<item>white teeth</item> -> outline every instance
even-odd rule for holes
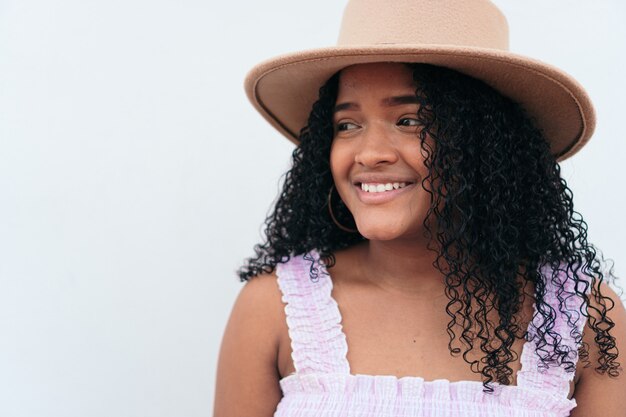
[[[361,189],[364,191],[374,193],[387,191],[402,188],[408,184],[405,182],[395,182],[393,183],[380,184],[370,183],[372,184],[361,183]]]

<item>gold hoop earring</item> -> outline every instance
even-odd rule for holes
[[[328,205],[329,213],[333,222],[342,230],[351,233],[356,233],[359,231],[355,229],[351,229],[340,224],[337,220],[332,210],[332,206],[331,199],[332,191],[334,187],[334,183],[329,190],[328,197]]]

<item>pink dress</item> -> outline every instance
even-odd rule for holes
[[[525,341],[521,357],[521,369],[517,374],[517,386],[508,386],[492,382],[493,393],[484,393],[482,381],[451,381],[444,379],[428,381],[416,376],[399,377],[388,375],[352,375],[348,361],[346,337],[342,330],[341,317],[337,302],[331,296],[333,282],[315,249],[306,254],[292,257],[287,263],[277,265],[278,285],[282,293],[292,350],[295,372],[280,380],[283,396],[275,412],[275,417],[480,417],[566,417],[576,405],[575,399],[568,399],[569,383],[573,380],[574,372],[567,372],[564,367],[552,365],[547,369],[538,367],[539,359],[533,342]],[[570,345],[569,359],[575,364],[578,359],[578,346],[570,335],[571,326],[567,324],[567,317],[559,311],[554,285],[548,280],[546,299],[557,313],[554,330],[562,336],[562,343]],[[562,296],[581,334],[585,317],[579,313],[582,297]],[[315,271],[319,272],[316,280],[312,281],[309,276],[313,259],[317,262]],[[566,288],[572,292],[573,280],[565,280]],[[533,323],[541,322],[543,317],[535,315]],[[533,331],[533,326],[529,326],[529,333]],[[550,348],[550,343],[543,348]]]

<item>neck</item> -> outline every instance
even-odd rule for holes
[[[392,241],[367,241],[362,244],[359,255],[359,267],[361,271],[360,275],[370,283],[379,287],[385,291],[415,298],[436,298],[443,297],[445,288],[444,275],[432,265],[438,254],[432,250],[427,249],[426,242],[398,240]]]

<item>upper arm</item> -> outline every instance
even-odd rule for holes
[[[594,340],[595,332],[587,324],[583,332],[583,341],[588,344],[590,365],[583,369],[580,379],[576,385],[573,397],[576,399],[577,405],[571,412],[570,417],[610,416],[615,417],[626,417],[626,376],[621,368],[617,377],[610,377],[608,373],[600,374],[593,368],[599,366],[598,359],[599,355],[598,348]],[[610,311],[611,301],[605,300],[607,315],[615,325],[608,331],[615,339],[616,350],[610,350],[614,353],[618,350],[618,356],[614,361],[621,362],[623,357],[620,353],[626,351],[626,310],[618,295],[604,281],[600,286],[602,296],[611,298],[615,305]],[[598,307],[594,298],[590,296],[590,304]]]
[[[238,417],[243,416],[268,417],[273,415],[282,395],[279,384],[279,376],[277,368],[278,333],[277,321],[283,311],[275,274],[267,274],[254,277],[245,283],[236,299],[223,335],[218,361],[214,408],[214,417]]]

